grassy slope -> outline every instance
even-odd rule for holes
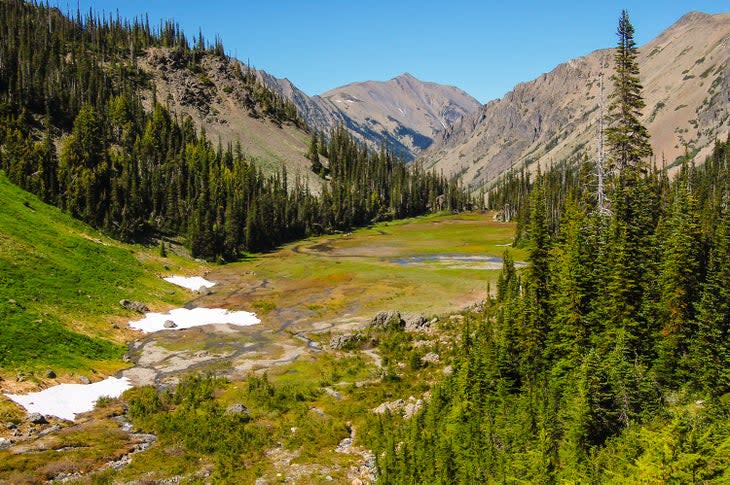
[[[177,259],[163,260],[155,256],[155,251],[121,244],[112,240],[11,184],[4,175],[0,174],[0,307],[0,371],[36,370],[52,366],[55,371],[93,369],[109,372],[122,366],[123,343],[130,338],[126,330],[112,328],[111,322],[134,316],[120,307],[118,301],[123,298],[142,300],[152,307],[178,303],[189,297],[182,291],[172,291],[170,285],[159,279],[152,271],[161,271],[164,264],[190,270],[190,264]]]

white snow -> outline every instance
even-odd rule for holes
[[[176,285],[189,289],[193,291],[197,290],[204,286],[209,288],[215,285],[216,283],[205,279],[205,278],[197,276],[192,277],[176,276],[171,276],[163,278],[164,280]]]
[[[42,391],[23,395],[4,394],[10,399],[25,408],[28,413],[36,412],[45,415],[50,415],[69,420],[74,420],[76,414],[92,410],[97,400],[103,396],[115,398],[120,396],[125,391],[133,386],[126,377],[118,378],[110,377],[104,380],[90,384],[62,384],[48,388]]]
[[[196,308],[192,309],[178,308],[165,313],[146,313],[143,319],[129,322],[130,327],[148,333],[164,330],[169,330],[164,327],[165,321],[171,320],[178,326],[170,330],[176,330],[211,324],[230,324],[240,326],[247,326],[261,323],[254,313],[243,311],[230,311],[220,308]]]

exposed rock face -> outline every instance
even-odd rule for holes
[[[121,306],[129,310],[134,311],[140,313],[145,313],[151,310],[144,304],[138,301],[133,301],[125,299],[121,299],[119,303]]]
[[[330,342],[329,347],[334,350],[342,350],[351,349],[357,346],[362,340],[362,335],[358,333],[353,334],[349,334],[337,335],[333,336]]]
[[[387,412],[393,414],[397,413],[402,414],[405,419],[409,419],[414,415],[422,408],[424,403],[422,399],[417,399],[411,395],[407,401],[400,399],[388,402],[384,402],[371,411],[375,414],[384,414]]]
[[[384,330],[392,328],[402,328],[406,325],[398,311],[382,311],[375,315],[375,316],[371,322],[371,326],[376,329],[380,329]]]
[[[263,71],[258,71],[259,80],[294,103],[302,116],[311,127],[326,133],[340,124],[348,129],[355,137],[376,148],[384,144],[393,152],[409,160],[430,145],[435,135],[463,116],[479,109],[481,105],[477,100],[458,88],[420,81],[407,72],[388,81],[369,81],[349,84],[329,91],[319,96],[308,96],[287,79],[278,79]]]
[[[30,413],[28,417],[28,421],[33,424],[45,424],[48,422],[44,416],[42,414],[38,413]]]
[[[527,166],[534,171],[539,164],[544,169],[554,162],[587,156],[596,158],[601,76],[604,78],[605,106],[613,89],[610,78],[613,72],[613,49],[604,49],[565,63],[532,81],[519,84],[502,99],[492,101],[439,134],[422,159],[426,168],[434,168],[450,175],[460,174],[468,185],[480,186],[493,180],[508,169]],[[730,14],[711,15],[692,13],[685,16],[658,37],[640,48],[639,60],[645,103],[643,119],[651,135],[654,152],[659,165],[664,158],[668,164],[685,153],[685,148],[699,150],[696,159],[701,162],[712,149],[715,140],[727,138],[730,101]]]
[[[405,326],[405,330],[410,332],[426,330],[430,327],[430,323],[424,315],[415,313],[408,313],[401,315]]]

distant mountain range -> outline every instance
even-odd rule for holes
[[[461,176],[464,182],[474,186],[486,185],[510,168],[546,166],[573,157],[596,156],[601,77],[604,78],[606,107],[613,88],[610,79],[613,72],[613,49],[604,49],[567,62],[529,82],[519,84],[501,99],[490,102],[439,133],[434,142],[420,159],[426,168],[433,168],[454,176]],[[640,48],[639,61],[646,105],[643,119],[650,132],[657,164],[671,164],[686,152],[700,162],[710,153],[716,139],[724,140],[728,135],[730,112],[730,14],[711,15],[693,12],[686,15],[652,41]]]
[[[258,79],[268,87],[294,103],[309,126],[325,133],[338,124],[345,126],[360,140],[375,148],[383,145],[406,160],[410,160],[431,145],[435,136],[462,117],[479,109],[481,105],[476,99],[456,87],[421,81],[406,72],[386,82],[374,81],[358,82],[336,88],[318,96],[308,96],[287,79],[279,79],[263,71],[257,71]]]

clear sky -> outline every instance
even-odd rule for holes
[[[676,1],[672,0],[574,1],[503,0],[499,1],[370,0],[366,1],[298,0],[177,0],[50,0],[64,11],[76,12],[77,4],[84,13],[91,8],[97,12],[118,13],[124,17],[149,16],[151,23],[157,24],[160,19],[175,18],[190,38],[201,29],[208,40],[220,34],[228,53],[278,77],[286,77],[308,94],[314,95],[351,82],[370,80],[387,80],[406,71],[422,80],[458,86],[482,102],[501,97],[517,83],[531,80],[562,62],[615,44],[617,19],[623,7],[629,11],[639,46],[649,41],[689,11],[716,13],[730,11],[729,0]]]

